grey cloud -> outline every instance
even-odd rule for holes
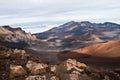
[[[6,24],[14,26],[25,26],[30,25],[34,27],[35,25],[44,24],[61,24],[68,21],[73,20],[81,21],[82,20],[89,20],[95,22],[100,22],[109,21],[118,22],[119,24],[120,14],[119,16],[120,9],[119,0],[0,0],[0,25],[6,25]]]

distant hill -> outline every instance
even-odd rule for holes
[[[79,22],[71,21],[69,22],[54,28],[42,33],[38,33],[34,35],[37,37],[37,38],[47,42],[52,42],[57,43],[53,46],[60,47],[63,49],[66,48],[71,48],[69,49],[73,48],[74,50],[75,46],[77,48],[81,47],[85,47],[87,45],[100,42],[112,40],[116,40],[120,39],[120,25],[115,23],[108,22],[102,23],[92,23],[87,21]]]

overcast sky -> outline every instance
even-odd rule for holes
[[[31,33],[40,32],[47,30],[51,28],[67,22],[72,20],[80,22],[81,21],[85,21],[98,22],[96,23],[102,22],[100,23],[107,22],[111,22],[120,23],[120,0],[0,0],[0,25],[10,25],[13,27],[19,26],[21,27],[28,32],[30,31]]]

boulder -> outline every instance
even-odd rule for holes
[[[46,67],[47,69],[48,65],[43,63],[37,63],[32,61],[28,61],[26,65],[26,69],[27,67],[30,73],[31,72],[33,74],[41,74],[46,72]]]
[[[61,80],[79,80],[79,76],[75,74],[61,74],[60,77]]]
[[[80,72],[75,70],[71,72],[73,74],[80,75]]]
[[[10,78],[13,78],[17,76],[24,76],[26,74],[26,70],[21,66],[15,65],[10,65]]]
[[[56,71],[57,67],[57,65],[51,65],[50,67],[50,71],[54,73],[56,73],[57,69]]]
[[[29,76],[24,80],[59,80],[59,78],[55,76],[54,76],[47,78],[47,76],[43,75],[44,76],[39,75],[35,75],[33,76]]]
[[[14,54],[19,54],[21,51],[17,49],[15,49],[14,52]]]
[[[77,62],[77,61],[73,59],[69,59],[65,61],[60,64],[57,68],[57,72],[64,73],[65,73],[73,69],[79,71],[79,72],[83,72],[86,67],[87,69],[87,66],[83,63]]]
[[[110,80],[109,76],[105,75],[103,80]]]
[[[52,80],[59,80],[59,78],[55,76],[53,76],[49,79]]]
[[[26,51],[25,50],[21,50],[15,49],[14,52],[14,54],[18,54],[22,56],[25,56],[26,55]]]
[[[87,74],[83,74],[79,76],[79,80],[102,80],[100,79],[94,79],[87,75]]]
[[[29,76],[24,80],[47,80],[45,74],[44,76],[36,75],[34,76]]]

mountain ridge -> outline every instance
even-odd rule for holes
[[[103,41],[116,40],[120,39],[120,25],[115,23],[108,22],[100,23],[92,23],[88,21],[84,21],[80,22],[71,21],[69,22],[64,24],[57,27],[51,29],[47,31],[42,33],[34,34],[38,39],[48,42],[56,43],[57,44],[58,42],[57,42],[58,40],[61,45],[56,46],[56,45],[53,46],[64,48],[65,48],[70,45],[70,46],[73,46],[74,49],[74,45],[76,45],[76,48],[83,47],[85,47],[87,45],[100,42]],[[72,48],[72,47],[71,48],[69,47],[71,50]],[[78,46],[81,45],[83,46]],[[90,43],[87,43],[88,42]]]
[[[22,44],[23,45],[25,45],[23,47],[28,46],[31,41],[34,41],[38,39],[30,33],[27,33],[20,28],[13,28],[9,26],[0,26],[0,44],[8,47],[11,47],[16,48],[14,47],[18,48],[22,48]]]

